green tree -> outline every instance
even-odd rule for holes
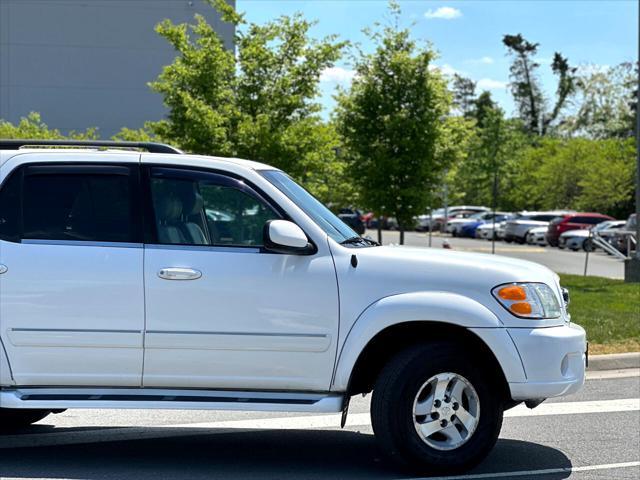
[[[513,203],[525,209],[573,209],[585,211],[596,211],[625,219],[633,209],[634,187],[635,150],[634,139],[607,139],[597,140],[585,138],[545,138],[536,144],[522,149],[517,164],[517,171],[513,176],[516,187],[510,193]]]
[[[637,66],[630,62],[626,62],[614,67],[602,68],[587,66],[578,75],[576,84],[577,90],[576,103],[579,107],[575,114],[567,118],[563,130],[572,135],[580,135],[593,138],[628,137],[634,135],[635,127],[635,105],[637,101]]]
[[[338,95],[337,121],[350,157],[352,178],[358,187],[363,205],[371,209],[379,216],[396,216],[401,231],[400,242],[404,242],[404,230],[413,225],[413,217],[424,212],[429,199],[429,192],[434,191],[447,164],[437,158],[437,144],[441,134],[442,118],[448,113],[450,100],[445,81],[438,72],[430,68],[436,53],[429,47],[420,47],[410,36],[409,30],[398,28],[400,9],[393,1],[390,5],[392,25],[366,32],[376,48],[372,53],[360,53],[355,62],[356,75],[349,90]]]
[[[237,56],[226,48],[221,38],[202,16],[197,15],[193,24],[174,24],[168,19],[157,25],[157,32],[173,46],[178,55],[172,63],[165,67],[156,81],[150,83],[151,88],[162,95],[169,112],[166,120],[148,123],[143,130],[123,130],[117,137],[129,139],[153,136],[176,145],[188,152],[224,156],[238,156],[264,162],[285,170],[308,187],[324,201],[345,201],[349,188],[344,177],[344,166],[336,155],[337,137],[334,129],[323,121],[319,114],[321,108],[317,101],[319,79],[323,69],[334,65],[346,43],[337,41],[334,35],[316,41],[308,34],[314,23],[306,20],[299,14],[284,16],[261,25],[249,23],[223,0],[205,0],[220,12],[224,21],[233,23],[236,27]],[[331,191],[318,178],[331,179]]]
[[[455,73],[453,77],[451,88],[453,95],[453,105],[463,116],[467,117],[471,115],[473,111],[475,100],[476,102],[476,82],[470,79]]]
[[[553,122],[557,120],[568,99],[575,91],[575,76],[576,68],[570,66],[567,59],[557,52],[554,55],[551,67],[553,72],[558,78],[558,83],[554,105],[550,111],[547,110],[548,101],[543,92],[536,72],[539,66],[535,59],[539,44],[527,41],[521,34],[503,36],[503,43],[514,57],[510,68],[511,76],[511,91],[518,109],[520,118],[524,123],[529,133],[542,136],[546,134]]]
[[[512,177],[514,173],[514,164],[517,160],[516,153],[527,140],[523,133],[521,123],[517,120],[504,118],[504,113],[493,101],[488,92],[483,92],[474,103],[473,116],[475,120],[475,130],[468,147],[469,152],[467,158],[455,167],[453,183],[454,187],[453,194],[455,199],[462,203],[486,205],[494,205],[503,208],[511,208],[509,193],[512,188]]]
[[[26,117],[22,117],[17,124],[13,124],[7,121],[0,119],[0,138],[7,139],[57,139],[92,140],[99,139],[97,129],[91,127],[83,132],[72,131],[67,135],[63,135],[59,130],[50,128],[43,122],[39,113],[32,112]]]

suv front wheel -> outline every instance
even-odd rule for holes
[[[453,343],[444,342],[413,347],[398,354],[382,371],[374,388],[371,407],[372,424],[376,437],[387,455],[399,465],[421,473],[450,472],[462,471],[472,467],[485,458],[497,440],[503,420],[503,400],[496,390],[497,382],[490,379],[488,370],[480,368],[477,360],[465,354],[463,349]]]

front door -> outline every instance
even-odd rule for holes
[[[142,373],[142,343],[144,322],[143,251],[139,229],[139,154],[99,154],[99,164],[94,154],[58,153],[59,162],[50,162],[52,155],[27,154],[14,157],[0,171],[0,263],[5,271],[0,276],[0,335],[9,359],[14,379],[18,385],[77,386],[140,386]]]
[[[223,174],[200,170],[150,166],[145,169],[149,200],[148,226],[152,229],[152,239],[145,247],[146,328],[143,384],[147,387],[183,387],[328,391],[335,359],[338,324],[338,293],[333,263],[326,242],[315,255],[306,256],[269,253],[261,246],[264,222],[281,216],[277,209],[246,182]]]

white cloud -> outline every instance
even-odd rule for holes
[[[437,70],[440,71],[443,75],[447,76],[451,76],[457,73],[459,74],[463,73],[448,64],[444,64],[442,65],[432,65],[429,67],[433,70]]]
[[[356,71],[347,69],[340,67],[329,67],[324,70],[321,74],[320,81],[323,82],[346,83],[351,81],[355,76]]]
[[[480,58],[468,60],[467,63],[476,64],[482,64],[487,65],[492,64],[495,62],[493,58],[489,56],[484,56]]]
[[[458,9],[451,7],[443,6],[445,7],[440,7],[435,10],[431,9],[425,12],[424,16],[428,19],[444,19],[449,20],[457,18],[462,16],[462,12]]]
[[[476,84],[478,89],[485,90],[499,90],[506,89],[509,83],[488,78],[483,78],[478,80]]]

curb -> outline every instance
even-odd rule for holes
[[[640,352],[633,352],[629,353],[614,354],[600,355],[589,355],[589,363],[588,370],[592,371],[611,370],[615,370],[631,368],[640,368]]]

